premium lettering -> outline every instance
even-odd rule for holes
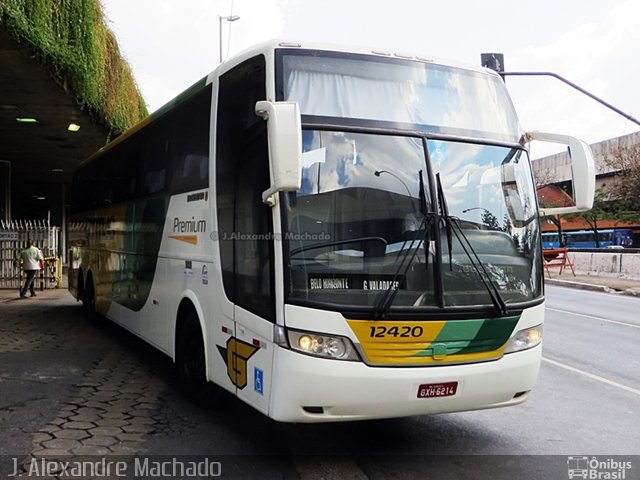
[[[174,217],[173,224],[173,233],[194,233],[205,232],[207,228],[206,224],[206,220],[195,220],[195,217],[193,217],[189,220],[182,220],[177,217]]]

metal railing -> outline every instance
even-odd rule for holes
[[[50,225],[47,220],[0,220],[0,288],[19,288],[23,279],[23,273],[21,268],[17,266],[15,261],[21,250],[25,248],[29,239],[42,251],[45,260],[41,271],[36,280],[36,288],[42,289],[60,286],[62,268],[58,253],[59,247],[60,227]]]

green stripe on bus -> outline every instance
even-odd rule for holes
[[[462,320],[448,321],[435,339],[433,343],[447,343],[447,355],[458,353],[466,348],[474,340],[484,324],[485,320],[481,319],[474,319],[472,320]]]
[[[165,218],[168,210],[169,199],[165,196],[152,199],[135,201],[127,207],[120,248],[121,254],[125,261],[123,269],[119,272],[112,287],[112,300],[137,312],[143,307],[147,300],[153,283],[163,231]]]
[[[468,353],[474,353],[494,350],[499,348],[509,339],[519,320],[520,316],[508,317],[489,319],[484,320],[481,327],[471,342],[457,353],[463,354]]]
[[[479,353],[492,351],[497,349],[507,341],[519,320],[519,316],[493,319],[480,319],[447,321],[445,325],[436,337],[427,348],[416,353],[415,356],[430,356],[434,354],[433,345],[446,346],[446,355]]]

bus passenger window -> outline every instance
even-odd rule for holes
[[[165,190],[167,179],[167,169],[169,142],[166,138],[167,134],[167,130],[161,122],[159,125],[155,126],[157,138],[150,139],[141,149],[143,151],[142,186],[142,195],[154,194]]]
[[[210,85],[209,87],[185,101],[184,107],[178,110],[171,135],[171,140],[169,151],[173,161],[171,188],[172,193],[179,193],[202,189],[209,187],[209,143],[210,109],[212,90]]]

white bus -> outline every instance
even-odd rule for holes
[[[574,210],[590,209],[594,186],[593,160],[588,146],[572,137],[522,132],[503,80],[494,71],[424,58],[353,49],[270,42],[237,55],[142,123],[101,149],[78,169],[74,179],[69,229],[70,249],[69,289],[91,315],[104,315],[158,348],[175,361],[186,392],[199,403],[214,403],[225,389],[278,422],[320,422],[407,416],[507,406],[523,403],[534,386],[539,369],[544,308],[543,271],[536,191],[527,151],[529,140],[556,141],[570,146],[574,169]]]

